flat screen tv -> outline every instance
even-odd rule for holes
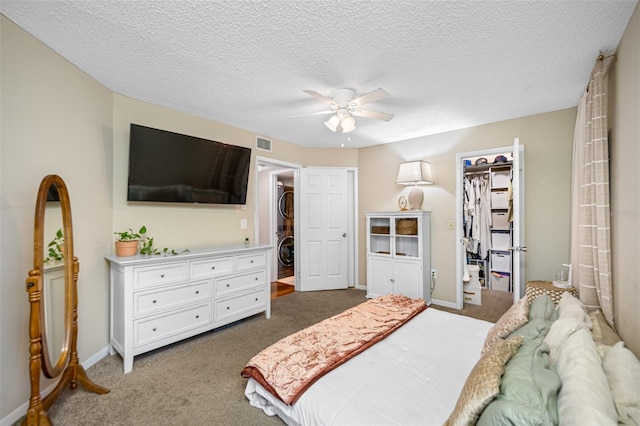
[[[128,184],[127,201],[136,201],[227,204],[246,204],[246,199],[251,153],[252,149],[134,124],[130,124],[130,131]]]

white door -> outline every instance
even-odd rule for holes
[[[300,222],[299,255],[300,265],[297,269],[301,291],[344,289],[348,287],[348,211],[348,185],[347,170],[339,168],[302,168],[300,172]]]
[[[524,296],[525,285],[524,280],[524,267],[525,261],[523,253],[528,250],[524,244],[524,197],[523,184],[524,167],[522,159],[522,155],[524,152],[524,146],[519,145],[519,138],[515,138],[513,148],[513,166],[512,181],[513,215],[512,266],[512,279],[514,298],[514,302]]]

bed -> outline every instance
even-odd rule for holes
[[[640,424],[640,361],[627,349],[615,333],[597,313],[588,314],[576,297],[568,295],[556,305],[548,296],[543,295],[533,300],[524,299],[517,303],[495,324],[430,308],[411,315],[408,320],[362,351],[318,375],[295,398],[283,396],[257,373],[261,362],[268,358],[268,364],[280,366],[293,356],[296,367],[318,364],[317,356],[313,355],[300,359],[290,353],[276,356],[270,346],[247,363],[241,374],[248,379],[245,394],[250,404],[271,416],[276,415],[289,425],[388,425],[527,424],[599,425]],[[290,383],[296,379],[279,370],[273,379]],[[291,341],[283,345],[291,349]]]

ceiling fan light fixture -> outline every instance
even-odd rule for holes
[[[340,119],[338,115],[334,115],[324,123],[331,131],[336,132],[340,123]]]
[[[353,116],[347,114],[342,118],[341,123],[342,132],[344,133],[348,133],[352,131],[356,128],[355,124],[355,120]]]

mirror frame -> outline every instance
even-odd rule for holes
[[[26,290],[29,296],[30,312],[29,335],[30,340],[29,351],[30,355],[29,368],[31,391],[28,410],[21,425],[51,425],[47,411],[68,384],[73,391],[80,382],[89,391],[100,394],[108,394],[109,390],[92,382],[79,362],[77,351],[78,306],[77,285],[79,266],[78,258],[73,255],[73,238],[70,201],[66,185],[60,176],[48,175],[41,182],[36,201],[34,232],[34,268],[29,271],[26,283]],[[48,192],[54,185],[57,189],[60,201],[63,225],[64,245],[63,251],[65,292],[64,299],[64,340],[57,360],[52,360],[49,354],[45,320],[46,321],[44,285],[44,218]],[[40,392],[40,381],[42,372],[48,378],[62,377],[46,397],[42,398]]]
[[[34,230],[34,271],[38,271],[39,278],[37,285],[40,295],[40,324],[42,352],[42,371],[47,378],[54,378],[61,374],[70,359],[70,349],[73,320],[72,298],[73,292],[73,260],[73,240],[71,214],[68,191],[63,180],[58,175],[49,175],[42,180],[37,197]],[[45,321],[46,321],[45,309],[47,296],[44,292],[43,282],[44,274],[44,225],[47,197],[51,188],[55,188],[58,193],[62,217],[62,227],[65,243],[63,248],[64,270],[64,287],[65,291],[64,304],[64,337],[59,355],[57,360],[51,359]]]

